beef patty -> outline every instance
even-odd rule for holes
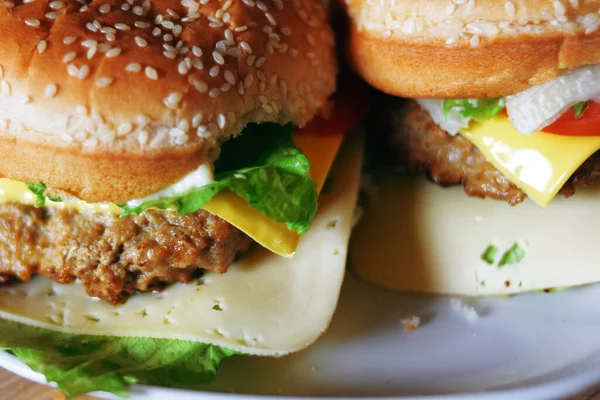
[[[374,137],[371,141],[376,147],[383,162],[389,166],[405,166],[414,171],[426,171],[432,181],[440,185],[445,186],[462,184],[468,195],[484,198],[488,197],[508,201],[512,206],[520,203],[528,196],[510,181],[488,161],[471,142],[459,135],[452,136],[439,127],[425,110],[415,101],[389,97],[384,97],[370,124],[374,127]],[[600,152],[596,152],[584,163],[561,189],[560,193],[567,197],[573,195],[577,186],[588,186],[600,172]]]
[[[33,274],[42,274],[58,282],[66,284],[78,279],[83,283],[88,294],[105,300],[113,304],[118,304],[135,292],[158,290],[172,282],[187,282],[205,270],[212,270],[221,273],[225,272],[237,255],[248,249],[251,239],[239,230],[223,220],[205,211],[183,216],[173,212],[147,211],[138,216],[119,217],[111,214],[95,213],[81,213],[74,210],[65,210],[8,203],[0,204],[0,283],[31,280]]]

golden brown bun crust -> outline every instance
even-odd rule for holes
[[[351,22],[348,52],[352,65],[363,78],[382,91],[399,96],[417,98],[425,97],[452,98],[497,97],[517,93],[537,84],[554,79],[564,70],[600,62],[600,0],[579,0],[577,8],[567,1],[533,0],[507,1],[479,0],[469,9],[470,0],[461,5],[442,0],[424,1],[397,0],[395,6],[387,5],[382,9],[379,0],[344,0]]]
[[[222,142],[239,133],[250,122],[269,122],[306,124],[325,103],[335,88],[336,66],[333,37],[324,9],[317,0],[289,1],[209,0],[205,6],[190,0],[107,0],[102,2],[37,0],[28,3],[18,0],[0,5],[0,175],[29,182],[42,181],[51,187],[71,193],[87,201],[121,201],[143,197],[180,179],[203,163],[215,161]]]

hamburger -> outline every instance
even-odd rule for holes
[[[337,72],[333,36],[324,6],[315,0],[289,2],[240,0],[207,1],[15,1],[0,4],[0,99],[0,347],[11,352],[71,396],[98,389],[124,395],[131,382],[193,388],[212,379],[221,360],[232,354],[282,355],[308,346],[325,330],[333,312],[341,284],[360,165],[360,139],[349,138],[324,190],[325,182],[344,137],[356,120],[344,118],[344,106],[332,102]]]
[[[372,247],[356,249],[355,266],[361,275],[388,287],[435,292],[471,294],[507,293],[586,283],[600,279],[593,267],[594,248],[581,245],[598,232],[589,223],[595,219],[590,206],[598,201],[591,193],[595,189],[579,190],[593,183],[599,169],[600,131],[600,1],[389,1],[347,0],[342,2],[348,15],[348,57],[354,69],[369,83],[384,93],[370,123],[372,143],[379,153],[380,169],[404,168],[411,172],[424,171],[432,182],[444,187],[462,186],[470,199],[453,189],[441,190],[404,177],[402,183],[384,176],[381,191],[387,195],[371,212],[380,216],[366,217],[355,242],[395,227],[399,235],[386,235]],[[406,252],[395,252],[397,264],[406,268],[385,268],[391,249],[398,249],[400,241]],[[400,214],[397,218],[382,216],[395,203]],[[576,190],[582,194],[565,202]],[[375,263],[367,254],[377,254]],[[558,234],[564,228],[569,234]]]

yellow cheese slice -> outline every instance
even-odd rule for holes
[[[208,211],[224,219],[245,233],[258,243],[275,253],[285,257],[291,258],[296,250],[300,236],[287,228],[286,224],[274,222],[249,205],[242,199],[230,192],[222,192],[210,201],[204,208]],[[343,135],[321,135],[304,132],[294,136],[295,143],[301,149],[311,162],[311,175],[315,181],[320,192],[343,139]]]
[[[527,136],[517,132],[507,118],[503,116],[497,116],[488,121],[471,123],[469,127],[461,131],[461,135],[472,142],[481,152],[489,162],[540,206],[547,207],[560,189],[581,164],[600,148],[600,136],[592,137],[576,137],[556,135],[540,132]]]
[[[294,255],[299,241],[299,235],[287,228],[286,224],[274,222],[250,206],[247,202],[230,192],[222,192],[213,198],[204,208],[235,226],[261,245],[279,255],[290,258]],[[315,181],[319,192],[322,188],[344,137],[343,133],[322,135],[305,131],[294,135],[294,141],[309,159],[311,164],[311,175]],[[27,187],[25,183],[11,180],[4,178],[0,178],[0,202],[17,202],[23,204],[35,204],[36,196]],[[47,201],[46,205],[50,207],[63,208],[75,208],[83,212],[111,212],[115,214],[120,214],[122,210],[114,203],[88,203],[84,201],[75,200],[71,201],[57,202]]]

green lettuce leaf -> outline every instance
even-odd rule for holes
[[[27,187],[32,193],[36,195],[36,200],[35,207],[40,207],[44,206],[47,198],[51,201],[58,202],[62,201],[61,197],[55,196],[50,196],[44,195],[48,186],[41,182],[39,183],[27,183]]]
[[[215,164],[215,182],[199,188],[194,188],[181,195],[152,200],[133,206],[126,204],[121,206],[123,210],[122,216],[140,213],[150,208],[166,209],[172,207],[180,214],[194,213],[200,209],[218,193],[224,190],[229,190],[247,201],[249,205],[258,210],[273,221],[286,223],[289,228],[299,233],[303,233],[308,229],[317,209],[317,187],[310,175],[310,164],[308,159],[294,143],[292,137],[293,126],[289,125],[265,124],[257,125],[253,124],[248,126],[238,138],[228,141],[223,145],[220,157]]]
[[[491,98],[489,99],[449,99],[444,101],[443,106],[444,115],[447,117],[449,112],[454,109],[461,115],[466,118],[471,118],[477,121],[482,121],[489,120],[505,108],[505,98]]]
[[[481,255],[481,259],[490,265],[494,264],[497,255],[499,251],[498,247],[494,245],[489,245],[484,251]]]
[[[573,110],[575,118],[578,119],[582,117],[589,106],[589,102],[579,102],[573,106]]]
[[[515,242],[511,248],[504,252],[498,264],[498,268],[502,268],[506,265],[519,263],[525,256],[525,251],[520,247],[518,243]]]
[[[128,387],[133,383],[182,388],[197,388],[213,379],[222,360],[237,353],[230,350],[211,345],[181,340],[141,338],[123,338],[107,336],[75,335],[56,332],[0,319],[0,349],[11,351],[22,361],[34,370],[46,376],[48,381],[57,383],[58,387],[68,396],[76,396],[93,391],[105,391],[121,396],[126,396]]]

